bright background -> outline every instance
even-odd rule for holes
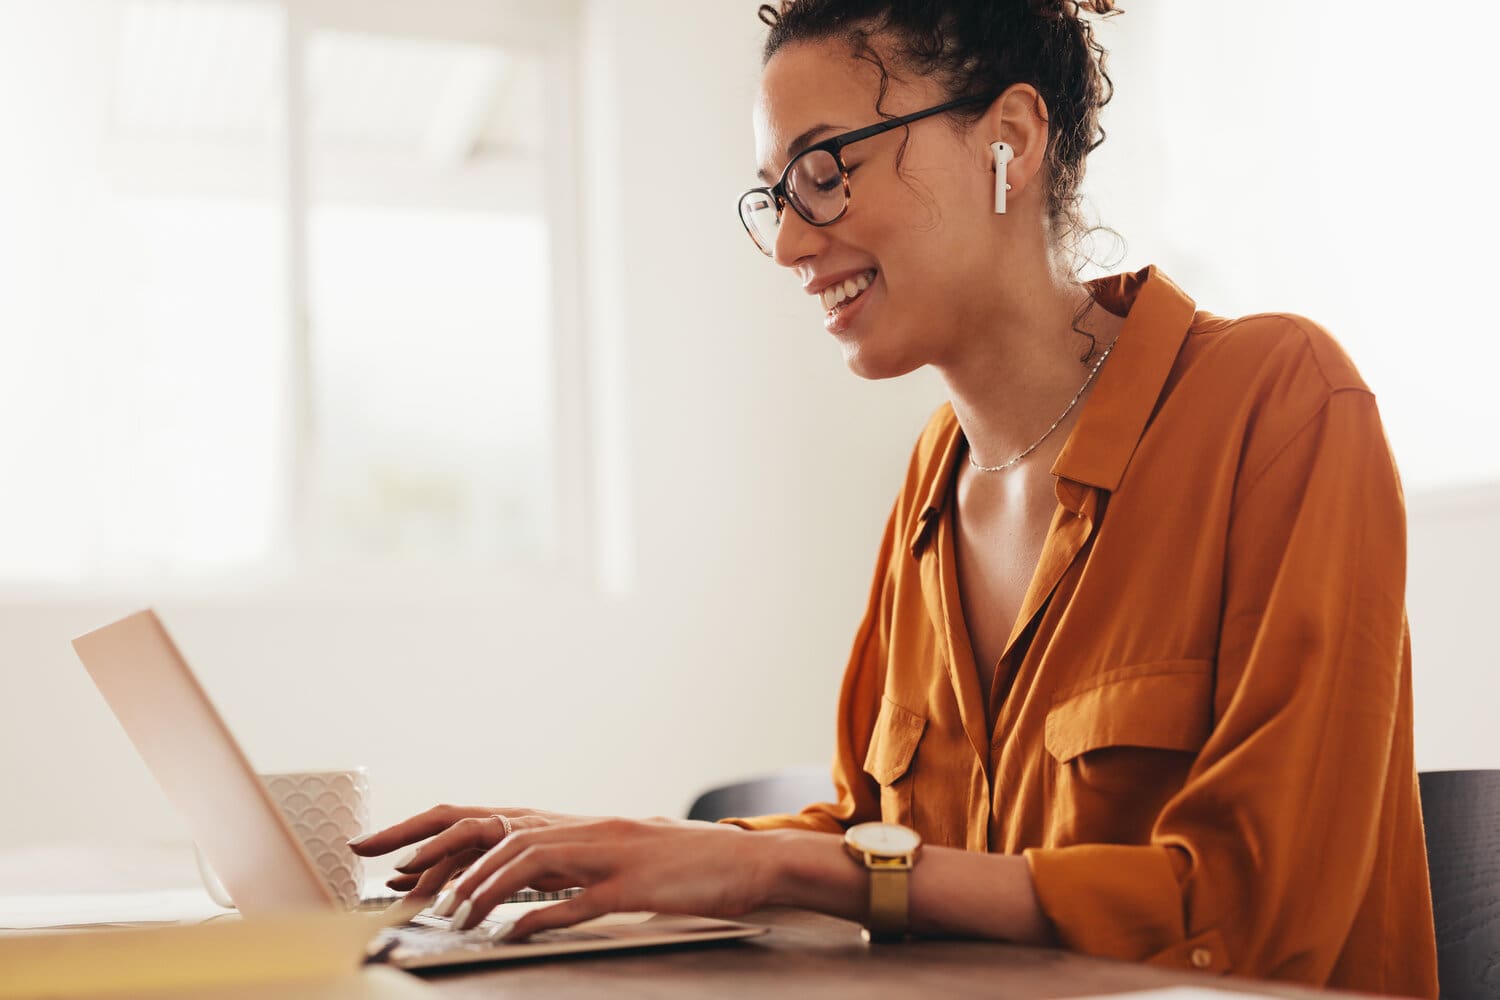
[[[759,258],[732,213],[755,168],[749,116],[763,34],[752,3],[319,0],[3,0],[0,10],[0,732],[0,846],[78,841],[179,842],[186,835],[68,647],[69,638],[146,604],[157,608],[259,769],[369,766],[377,822],[444,800],[634,814],[679,814],[703,786],[831,755],[835,691],[865,597],[881,528],[916,433],[942,393],[928,374],[872,385],[849,375],[797,283]],[[1376,391],[1408,490],[1419,767],[1500,767],[1491,718],[1500,694],[1500,661],[1489,635],[1500,489],[1497,323],[1485,297],[1500,203],[1489,180],[1488,34],[1390,2],[1327,10],[1287,0],[1243,8],[1184,0],[1152,0],[1101,26],[1118,92],[1085,185],[1094,213],[1127,241],[1103,240],[1090,276],[1156,264],[1212,312],[1298,311],[1340,337]]]

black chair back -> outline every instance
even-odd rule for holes
[[[1448,1000],[1500,997],[1500,770],[1424,771],[1419,777],[1437,939],[1440,995]]]
[[[699,795],[689,809],[687,819],[713,821],[729,817],[742,817],[772,814],[796,813],[809,804],[833,800],[834,791],[829,770],[827,766],[805,766],[785,769],[763,777],[711,789]]]

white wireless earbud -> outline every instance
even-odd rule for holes
[[[1014,157],[1014,150],[1002,140],[989,144],[995,159],[995,205],[994,210],[996,214],[1004,214],[1006,210],[1006,192],[1011,187],[1006,181],[1006,166]]]

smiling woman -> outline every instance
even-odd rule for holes
[[[1045,943],[1119,959],[1405,995],[1436,996],[1436,958],[1412,750],[1411,659],[1403,600],[1405,519],[1401,487],[1371,390],[1329,331],[1299,314],[1266,312],[1236,319],[1207,312],[1156,266],[1082,282],[1078,184],[1111,88],[1090,16],[1114,13],[1112,1],[788,0],[760,11],[770,28],[754,120],[760,184],[740,197],[739,216],[754,243],[813,295],[852,372],[877,379],[933,367],[950,395],[919,438],[889,519],[839,701],[833,802],[717,824],[564,816],[525,809],[441,806],[361,840],[363,855],[414,845],[392,885],[428,897],[467,928],[518,888],[584,887],[580,895],[520,919],[518,936],[621,908],[727,915],[776,902],[861,920],[875,939],[922,933]]]

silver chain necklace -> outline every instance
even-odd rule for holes
[[[1104,350],[1086,378],[1083,384],[1062,413],[1039,439],[1007,462],[996,466],[985,466],[978,464],[971,447],[968,454],[969,463],[974,470],[981,472],[1001,472],[1013,467],[1043,443],[1057,428],[1068,415],[1092,382],[1117,342],[1117,337]]]

